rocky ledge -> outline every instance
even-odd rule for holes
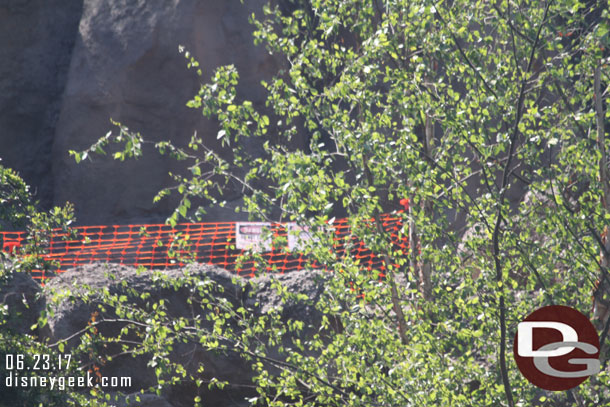
[[[101,337],[116,336],[126,324],[117,320],[113,307],[100,308],[102,294],[124,296],[125,303],[145,309],[163,298],[167,319],[205,319],[206,308],[192,304],[193,295],[192,284],[174,284],[177,280],[208,285],[209,292],[218,303],[230,303],[234,309],[243,307],[250,316],[256,317],[278,310],[282,321],[298,320],[305,324],[299,335],[310,335],[318,330],[321,316],[312,304],[323,292],[326,273],[318,271],[300,271],[283,275],[265,276],[249,279],[239,277],[215,266],[197,264],[161,272],[139,271],[131,267],[113,264],[92,264],[69,270],[48,281],[45,287],[40,287],[28,276],[22,274],[11,277],[3,288],[1,301],[9,307],[9,316],[14,320],[26,321],[20,332],[25,333],[37,318],[41,310],[46,308],[47,325],[32,333],[51,346],[60,342],[64,343],[63,353],[69,353],[79,347],[92,320],[115,320],[96,324],[97,334]],[[233,383],[223,389],[210,389],[205,385],[199,387],[187,380],[164,388],[160,396],[148,393],[140,394],[137,402],[135,391],[156,387],[157,379],[148,354],[136,356],[125,354],[114,357],[100,368],[100,373],[106,376],[132,377],[131,388],[120,388],[115,395],[117,407],[125,405],[175,407],[192,406],[194,396],[199,395],[206,404],[222,407],[250,405],[245,399],[254,395],[251,383],[254,373],[249,362],[233,351],[210,351],[200,343],[175,343],[169,355],[170,361],[183,364],[189,374],[197,374],[198,366],[206,368],[201,376],[204,382],[212,379],[225,380]],[[289,294],[304,294],[295,299],[286,301],[278,292],[274,280],[279,281]],[[111,344],[100,351],[101,356],[120,353]],[[25,298],[34,306],[26,307],[14,298]]]

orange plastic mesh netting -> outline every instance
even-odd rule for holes
[[[220,222],[218,223],[182,223],[173,227],[163,224],[82,226],[74,228],[77,237],[65,241],[66,234],[58,232],[53,235],[44,256],[47,260],[56,260],[60,267],[53,272],[62,272],[70,268],[96,262],[118,263],[133,266],[142,266],[149,269],[164,269],[184,266],[184,262],[169,255],[169,248],[175,239],[182,240],[182,253],[190,253],[196,262],[216,265],[241,275],[253,276],[256,270],[261,268],[251,260],[238,264],[237,259],[245,252],[236,243],[237,225],[248,226],[248,223]],[[354,237],[350,237],[350,229],[346,218],[334,221],[330,227],[335,243],[333,249],[340,255],[346,254],[346,238],[350,244],[349,255],[360,260],[360,264],[370,270],[378,270],[382,277],[384,267],[382,259],[365,247],[363,242]],[[310,262],[296,250],[276,250],[268,246],[261,254],[265,262],[267,271],[284,272],[319,266]],[[401,218],[387,214],[380,216],[384,231],[388,233],[395,248],[407,252],[407,238],[399,231],[403,228]],[[24,242],[26,236],[25,232],[0,232],[0,247],[7,252],[15,252]],[[271,224],[271,229],[275,234],[286,235],[286,224]],[[33,273],[33,277],[43,281],[54,274],[39,270]]]

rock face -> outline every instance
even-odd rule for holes
[[[155,302],[163,298],[167,305],[166,312],[171,319],[182,317],[191,318],[195,315],[205,316],[200,308],[194,308],[187,300],[190,296],[189,288],[184,286],[177,289],[156,284],[152,272],[137,273],[135,269],[121,265],[91,264],[65,272],[49,281],[44,290],[49,306],[48,325],[41,335],[52,343],[72,336],[88,326],[92,313],[97,309],[94,296],[85,301],[79,298],[79,285],[87,285],[94,293],[106,288],[111,293],[126,294],[131,305],[143,302],[125,289],[133,289],[135,293],[146,293],[150,295],[148,301]],[[252,382],[253,372],[249,364],[234,352],[223,353],[207,351],[198,344],[189,343],[183,345],[177,342],[171,355],[172,361],[182,363],[190,373],[196,374],[199,365],[205,366],[203,380],[214,378],[230,381],[233,385],[224,390],[208,390],[206,385],[198,390],[192,382],[170,387],[163,396],[173,406],[190,406],[198,392],[208,405],[221,406],[240,406],[246,397],[252,397],[254,392],[245,385]],[[223,269],[206,265],[188,266],[186,271],[197,280],[213,287],[214,300],[223,299],[231,303],[235,310],[242,305],[253,316],[265,314],[281,305],[282,301],[272,285],[270,277],[262,277],[251,280],[241,279]],[[133,359],[129,354],[114,359],[101,368],[105,376],[127,376],[132,378],[132,389],[123,389],[128,392],[157,385],[153,369],[147,366],[151,358],[144,356]],[[314,300],[322,294],[325,273],[313,271],[303,271],[277,276],[288,292],[303,294]],[[297,301],[284,305],[281,316],[283,321],[298,320],[305,322],[304,335],[308,335],[319,326],[320,316],[313,306]],[[117,322],[98,324],[99,335],[116,335],[124,325]],[[49,300],[52,292],[62,293],[68,290],[76,297],[76,302],[66,298],[56,302]],[[177,269],[164,272],[169,278],[177,278],[183,275],[184,270]],[[67,343],[66,353],[81,339],[77,336]],[[110,309],[105,318],[113,318]]]
[[[51,151],[61,104],[61,97],[65,84],[82,9],[82,0],[3,0],[0,4],[0,156],[4,165],[18,170],[27,182],[37,193],[37,197],[46,207],[53,201],[53,181],[51,169],[52,158]]]
[[[171,183],[167,172],[180,173],[185,165],[159,155],[150,148],[142,160],[120,163],[105,157],[95,157],[93,162],[78,166],[68,154],[69,149],[84,149],[113,128],[109,118],[118,121],[154,141],[171,140],[178,145],[186,145],[195,131],[205,140],[216,140],[217,125],[205,120],[200,113],[184,106],[198,89],[200,80],[207,80],[217,66],[234,63],[240,72],[242,79],[241,95],[260,105],[263,96],[260,81],[275,70],[275,62],[263,49],[254,47],[248,17],[254,11],[260,8],[263,1],[250,1],[242,5],[239,0],[178,0],[174,1],[124,0],[85,0],[53,147],[54,204],[71,201],[76,205],[78,222],[98,224],[165,220],[175,205],[175,201],[167,199],[155,206],[152,200],[157,191]],[[186,67],[186,60],[178,51],[178,45],[183,45],[200,61],[204,77],[200,78]],[[230,206],[221,215],[236,217]],[[238,199],[239,193],[230,193],[229,198]]]
[[[0,157],[5,165],[19,171],[33,187],[44,206],[74,202],[79,224],[123,223],[164,220],[174,206],[170,199],[154,206],[152,200],[158,189],[169,184],[168,171],[180,173],[184,166],[148,150],[139,162],[117,163],[106,157],[96,157],[92,163],[77,166],[67,151],[84,149],[112,129],[111,117],[152,140],[170,140],[179,145],[186,145],[195,131],[214,146],[217,125],[184,105],[198,89],[200,81],[207,81],[215,68],[225,64],[235,64],[241,75],[239,96],[260,105],[264,96],[260,81],[276,72],[278,63],[263,48],[254,46],[248,17],[254,12],[259,13],[265,0],[248,1],[243,4],[238,0],[7,0],[0,3]],[[188,70],[184,56],[177,51],[180,44],[202,63],[203,78]],[[231,207],[209,215],[236,219]],[[239,191],[229,192],[228,199],[239,200]]]

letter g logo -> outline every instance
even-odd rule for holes
[[[563,306],[547,306],[532,313],[522,322],[518,324],[517,332],[514,343],[514,353],[517,364],[523,375],[533,384],[546,390],[561,391],[569,389],[579,385],[590,376],[599,372],[600,368],[599,355],[599,339],[595,329],[586,316],[571,308]]]

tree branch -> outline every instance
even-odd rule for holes
[[[514,407],[514,402],[507,369],[506,358],[506,309],[503,283],[502,263],[501,265],[499,242],[501,225],[505,221],[502,212],[502,207],[505,196],[509,186],[509,175],[512,170],[512,163],[519,133],[519,124],[522,117],[524,100],[527,93],[527,81],[523,75],[530,72],[538,46],[542,29],[546,21],[548,13],[552,0],[547,3],[542,20],[538,28],[536,37],[530,52],[527,68],[523,74],[521,80],[521,87],[516,105],[516,114],[512,134],[510,138],[510,145],[506,163],[503,172],[500,193],[498,200],[498,208],[496,214],[496,220],[492,236],[493,255],[496,272],[496,279],[498,283],[500,292],[499,298],[500,324],[500,369],[505,392],[509,406]]]
[[[400,304],[400,299],[398,293],[397,287],[390,269],[392,265],[388,254],[384,251],[383,258],[387,272],[387,279],[390,286],[391,294],[391,299],[394,311],[398,320],[399,334],[402,344],[407,345],[408,341],[406,333],[406,320]],[[367,158],[363,155],[362,163],[367,181],[370,186],[374,186],[374,179],[367,162]],[[379,211],[376,207],[374,213],[375,225],[378,233],[381,236],[385,235],[380,218]],[[412,246],[411,248],[412,252],[414,249]]]

